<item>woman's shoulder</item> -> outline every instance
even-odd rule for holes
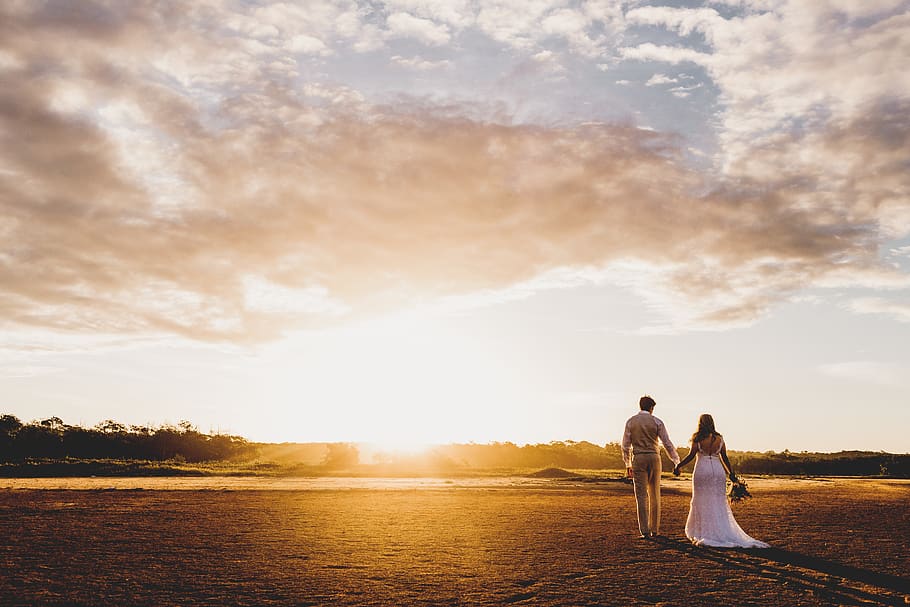
[[[713,446],[715,452],[719,452],[725,449],[725,442],[722,435],[717,432],[714,437],[714,441]]]

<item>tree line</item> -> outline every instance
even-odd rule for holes
[[[603,446],[584,441],[558,441],[550,443],[519,446],[510,442],[483,444],[460,444],[440,446],[421,456],[440,469],[474,468],[479,469],[542,468],[550,467],[599,470],[606,469],[622,470],[624,466],[620,445],[614,442]],[[895,454],[876,452],[846,451],[835,453],[794,453],[786,450],[782,453],[768,452],[728,452],[736,473],[760,475],[852,476],[873,476],[877,475],[910,478],[910,454]],[[662,451],[663,470],[672,470],[672,464]],[[683,447],[678,450],[681,457],[685,457],[689,450]]]
[[[781,453],[769,452],[729,452],[731,462],[736,470],[749,474],[778,475],[833,476],[873,476],[877,475],[904,478],[910,478],[910,454],[893,454],[882,452],[845,451],[834,453],[816,453],[806,452],[794,453],[787,450]]]
[[[0,462],[19,462],[30,459],[100,459],[201,462],[234,460],[252,456],[256,448],[243,437],[220,434],[203,434],[189,422],[182,421],[176,425],[147,426],[125,425],[113,420],[106,420],[90,428],[66,424],[58,416],[23,424],[15,415],[0,415]]]
[[[505,442],[440,445],[420,454],[373,453],[368,459],[356,443],[253,443],[240,436],[200,432],[190,422],[182,421],[175,425],[147,426],[125,425],[113,420],[106,420],[90,428],[66,424],[58,416],[24,423],[12,414],[0,415],[0,463],[19,463],[31,460],[113,460],[207,462],[273,461],[291,469],[302,464],[314,473],[362,469],[387,465],[441,472],[559,468],[574,470],[622,470],[624,466],[619,443],[598,445],[585,441],[564,441],[527,445]],[[832,453],[785,452],[728,452],[737,473],[764,475],[851,476],[885,476],[910,478],[910,454],[852,451]],[[662,451],[665,471],[673,467]],[[680,455],[684,457],[688,449],[679,448]]]
[[[550,443],[520,445],[510,442],[452,444],[434,447],[426,453],[402,456],[392,453],[373,454],[371,462],[360,458],[361,464],[401,465],[441,471],[478,470],[500,470],[558,468],[573,470],[622,470],[624,466],[620,445],[614,442],[603,446],[584,441],[555,441]],[[910,454],[901,455],[878,452],[847,451],[836,453],[793,453],[786,450],[782,453],[768,452],[746,452],[730,451],[729,455],[735,470],[739,473],[760,475],[873,476],[877,475],[910,478]],[[662,450],[663,467],[665,471],[672,470],[672,464]],[[680,456],[685,457],[689,450],[684,447],[678,449]],[[347,451],[347,461],[351,460],[352,454]]]

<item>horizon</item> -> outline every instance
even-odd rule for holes
[[[712,412],[732,451],[906,451],[910,409],[910,70],[910,4],[905,0],[875,2],[547,0],[530,5],[519,0],[313,0],[306,3],[220,0],[202,5],[13,2],[0,5],[0,377],[6,409],[24,421],[51,417],[136,424],[185,419],[262,442],[374,442],[407,449],[424,443],[618,441],[642,394],[651,394],[676,446],[684,446],[700,414]]]
[[[337,440],[275,441],[253,439],[240,432],[233,432],[219,428],[211,428],[207,431],[195,425],[189,420],[181,420],[176,423],[167,420],[161,423],[146,422],[142,424],[130,425],[124,424],[124,430],[131,433],[140,428],[153,431],[169,428],[185,430],[183,424],[189,424],[188,428],[207,436],[228,436],[241,439],[253,444],[280,446],[281,445],[298,445],[302,446],[317,445],[344,444],[366,449],[367,455],[386,455],[400,457],[424,455],[436,448],[442,447],[491,446],[510,445],[520,448],[527,447],[546,446],[556,444],[589,444],[603,449],[611,445],[619,447],[620,439],[604,443],[568,438],[537,442],[523,442],[510,440],[464,441],[425,443],[415,443]],[[772,453],[811,454],[832,454],[853,452],[874,453],[886,453],[892,455],[910,455],[910,451],[902,452],[889,452],[881,450],[839,449],[828,451],[820,451],[786,448],[781,450],[765,449],[729,449],[730,452],[746,452],[764,454]],[[76,423],[69,423],[64,419],[58,417],[66,427],[73,427],[90,430],[96,429],[106,422],[121,422],[109,419],[90,424],[80,421]],[[24,424],[37,424],[46,420],[34,419],[32,420],[19,420]],[[689,449],[689,442],[673,443],[676,448]],[[0,411],[0,416],[9,415]]]

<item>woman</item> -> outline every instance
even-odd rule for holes
[[[692,477],[693,488],[690,509],[685,528],[686,535],[695,545],[716,547],[769,548],[768,544],[754,539],[745,533],[736,522],[726,496],[726,471],[735,483],[736,478],[727,455],[723,437],[715,429],[714,420],[710,414],[702,414],[699,419],[697,431],[692,435],[690,453],[674,468],[674,474],[678,475],[681,468],[695,458],[696,462]]]

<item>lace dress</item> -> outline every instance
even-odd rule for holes
[[[723,445],[723,440],[714,452],[709,454],[702,451],[700,445],[697,446],[696,462],[692,478],[693,488],[690,509],[685,528],[686,535],[695,545],[731,548],[769,548],[768,544],[754,539],[744,532],[734,518],[726,493],[726,473],[719,456]]]

